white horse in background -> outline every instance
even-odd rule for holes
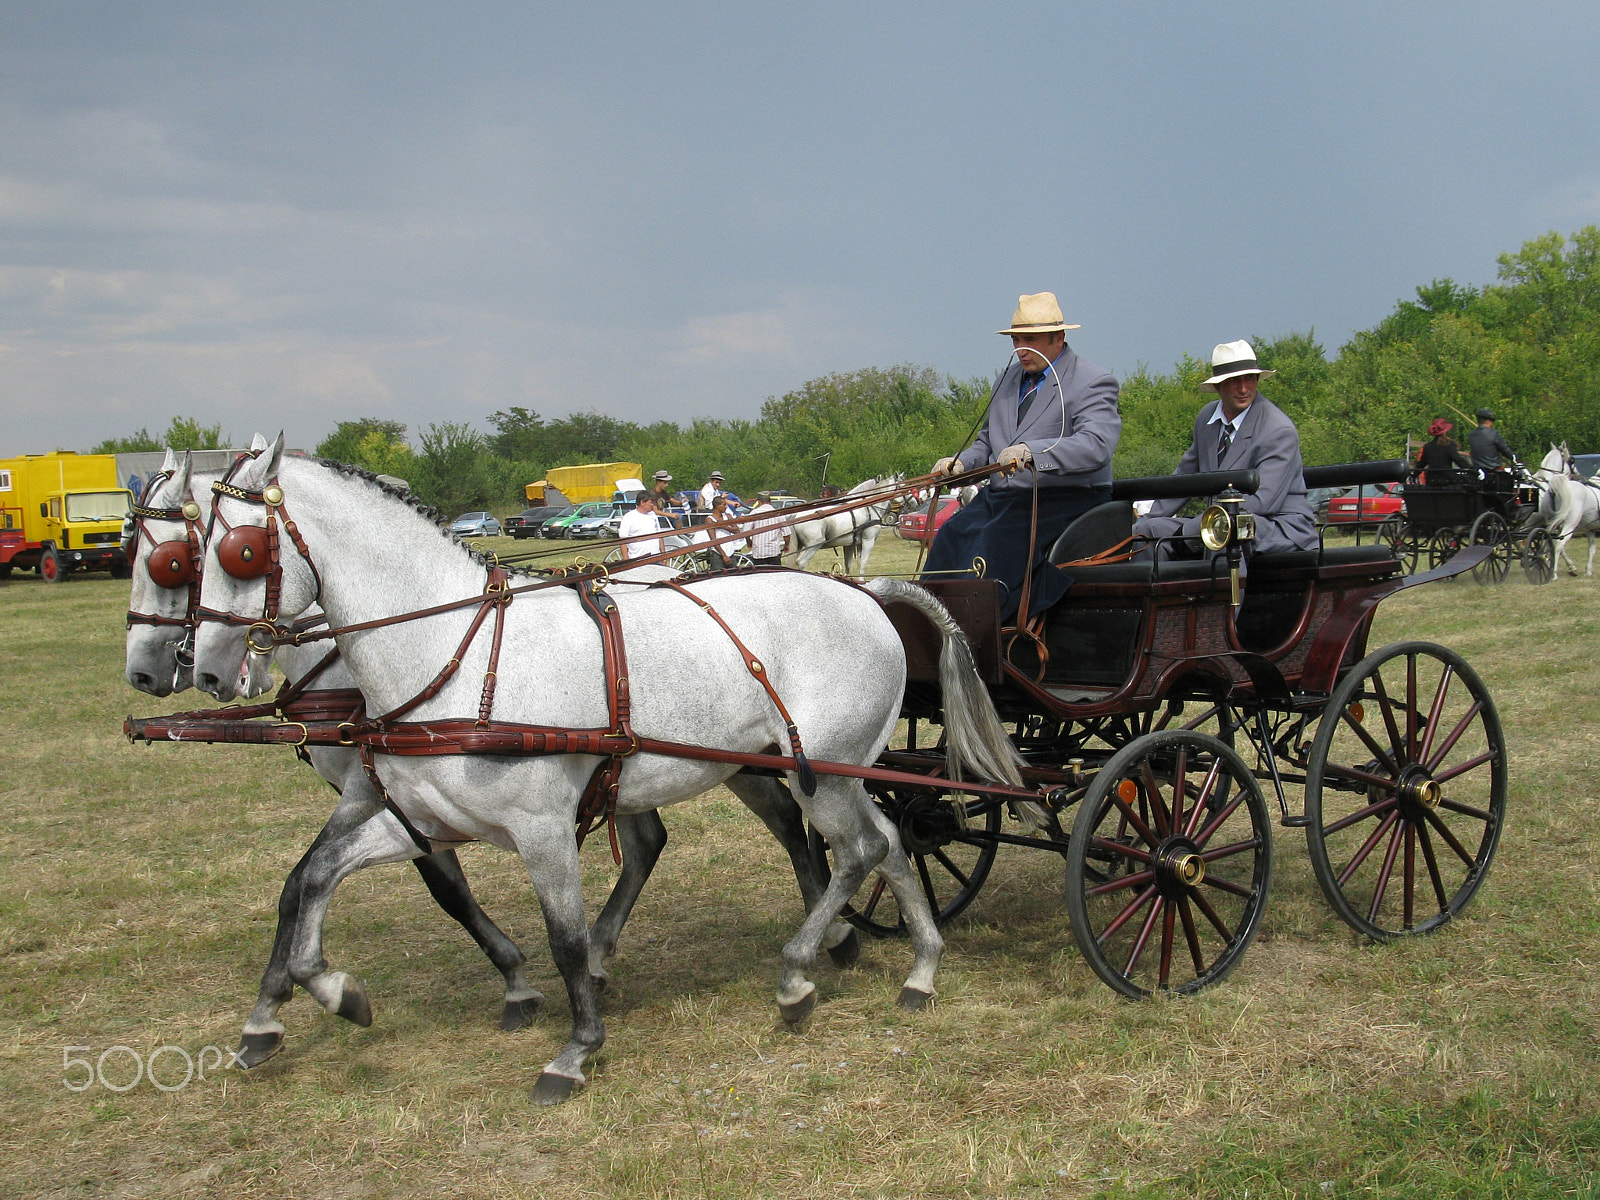
[[[902,502],[900,496],[887,494],[904,479],[903,473],[886,477],[875,477],[863,481],[835,500],[843,502],[881,491],[885,493],[880,500],[850,510],[794,524],[793,531],[798,553],[795,566],[804,570],[819,551],[831,547],[842,548],[846,574],[857,579],[864,576],[879,530],[886,522],[897,518]]]
[[[1579,533],[1588,536],[1589,550],[1586,575],[1592,578],[1596,551],[1596,534],[1600,532],[1600,489],[1577,475],[1567,443],[1563,443],[1552,445],[1535,476],[1549,488],[1554,509],[1549,528],[1555,542],[1557,562],[1565,561],[1570,575],[1577,576],[1578,568],[1567,552],[1568,543]]]

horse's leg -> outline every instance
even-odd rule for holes
[[[843,544],[841,550],[844,562],[844,572],[847,577],[853,578],[857,576],[856,564],[858,560],[859,553],[858,542],[854,537]]]
[[[807,544],[800,548],[796,558],[795,565],[796,569],[805,570],[811,561],[822,547],[820,542],[807,543]]]
[[[365,866],[415,859],[421,852],[393,815],[382,809],[360,825],[338,837],[330,838],[308,855],[304,863],[298,918],[289,956],[290,977],[309,992],[328,1012],[365,1027],[371,1023],[370,1005],[360,982],[342,971],[328,971],[322,952],[322,932],[327,909],[341,880]]]
[[[812,907],[792,939],[784,946],[777,998],[781,1015],[791,1025],[799,1024],[810,1014],[816,1003],[815,985],[805,976],[833,921],[889,849],[891,842],[866,814],[872,806],[859,782],[836,776],[821,776],[807,807],[813,825],[828,839],[834,858],[832,877],[819,903]]]
[[[330,838],[340,836],[372,815],[370,810],[357,816],[358,805],[341,804],[285,879],[278,905],[278,921],[269,962],[263,974],[256,1002],[244,1025],[236,1058],[241,1065],[249,1068],[266,1061],[281,1050],[285,1029],[277,1015],[282,1006],[292,998],[294,983],[289,972],[289,955],[299,918],[303,880],[308,862]]]
[[[572,833],[570,808],[564,818],[553,814],[524,813],[514,827],[509,827],[537,894],[546,923],[552,957],[567,988],[573,1021],[569,1042],[545,1068],[532,1089],[532,1099],[539,1104],[562,1103],[587,1081],[582,1068],[604,1043],[605,1034],[595,984],[589,972],[588,933],[584,920],[579,851]]]
[[[789,856],[806,911],[811,911],[821,902],[826,888],[811,856],[803,814],[783,780],[741,773],[730,778],[726,785],[765,825]],[[823,946],[836,966],[843,968],[853,965],[859,957],[860,943],[858,931],[845,922],[835,920],[824,935]]]
[[[529,1023],[543,1001],[544,996],[529,984],[525,973],[526,958],[519,948],[482,909],[473,894],[454,850],[445,849],[414,859],[414,865],[440,908],[464,928],[505,978],[506,990],[499,1028],[504,1031],[518,1031]]]
[[[622,856],[622,868],[615,886],[589,933],[588,969],[597,991],[603,991],[609,980],[604,961],[614,954],[621,930],[668,840],[667,831],[656,809],[642,813],[616,816],[616,829]]]
[[[907,926],[914,953],[913,968],[902,988],[898,1001],[899,1007],[914,1011],[923,1007],[935,994],[934,980],[944,946],[927,897],[913,871],[893,824],[866,796],[862,788],[862,798],[870,818],[890,844],[877,868],[888,882]]]

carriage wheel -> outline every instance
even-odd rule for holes
[[[870,787],[876,802],[899,831],[901,840],[937,924],[944,925],[964,910],[981,889],[994,862],[998,846],[993,837],[1001,826],[1000,805],[957,795],[949,800],[931,790]],[[897,901],[883,876],[874,870],[840,914],[855,927],[876,937],[906,936],[906,926]],[[807,827],[812,860],[824,882],[832,879],[828,843],[815,829]]]
[[[1467,539],[1469,545],[1487,545],[1491,547],[1490,556],[1472,570],[1473,578],[1480,584],[1498,584],[1503,582],[1509,570],[1512,554],[1509,526],[1503,517],[1493,512],[1484,512],[1474,521]]]
[[[1080,952],[1101,980],[1125,995],[1140,998],[1160,989],[1190,994],[1222,979],[1236,967],[1258,928],[1265,909],[1272,871],[1272,841],[1268,812],[1260,787],[1241,757],[1213,736],[1170,729],[1125,746],[1101,770],[1081,803],[1067,851],[1067,907]]]
[[[1377,531],[1377,540],[1379,544],[1385,546],[1395,558],[1404,561],[1407,555],[1407,542],[1404,523],[1399,516],[1391,516],[1382,522]],[[1411,553],[1414,559],[1415,552],[1414,544]],[[1408,573],[1412,568],[1407,566]]]
[[[1434,533],[1428,544],[1428,561],[1429,569],[1434,569],[1442,565],[1455,555],[1463,545],[1462,531],[1457,529],[1440,529]]]
[[[1433,931],[1463,909],[1484,881],[1503,827],[1507,779],[1507,756],[1497,712],[1486,688],[1467,662],[1450,649],[1423,642],[1405,642],[1381,648],[1352,668],[1330,697],[1311,750],[1305,786],[1308,843],[1315,875],[1336,913],[1351,926],[1377,940]]]
[[[1525,576],[1530,584],[1541,585],[1552,582],[1555,577],[1555,545],[1551,534],[1545,528],[1538,528],[1531,532],[1526,539],[1521,560]]]

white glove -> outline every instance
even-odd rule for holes
[[[936,477],[959,473],[965,469],[959,459],[948,455],[938,460],[932,467],[931,474]]]
[[[1019,443],[1008,447],[1001,451],[996,461],[1004,470],[1008,474],[1020,467],[1025,467],[1033,463],[1033,457],[1030,449],[1026,443]]]

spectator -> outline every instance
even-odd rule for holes
[[[789,531],[779,520],[757,522],[747,522],[740,527],[750,540],[750,557],[755,566],[782,566],[782,555],[789,549]],[[777,511],[772,507],[770,493],[761,492],[756,495],[756,504],[749,514],[751,518]]]
[[[722,473],[718,471],[712,471],[709,476],[707,482],[701,490],[700,497],[700,509],[707,512],[711,511],[714,497],[724,490]]]
[[[660,531],[655,512],[654,493],[644,492],[638,496],[635,509],[625,514],[620,522],[618,536],[624,540]],[[641,540],[626,543],[627,558],[632,559],[662,553],[662,542],[659,537],[648,539],[641,536]]]

